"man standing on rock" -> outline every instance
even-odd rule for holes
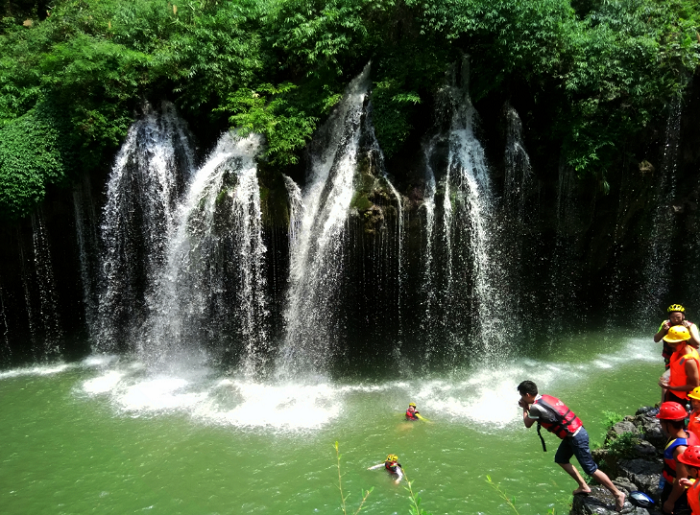
[[[668,514],[677,513],[688,509],[686,491],[681,480],[688,477],[687,466],[677,459],[685,451],[688,446],[694,446],[700,444],[700,440],[692,432],[684,430],[684,422],[687,415],[686,409],[676,402],[663,402],[660,407],[659,412],[656,416],[660,421],[662,431],[669,439],[665,447],[663,458],[664,462],[663,475],[664,484],[661,493],[661,499],[663,511]]]
[[[530,428],[533,424],[538,423],[538,435],[541,425],[562,439],[555,456],[555,463],[559,464],[580,486],[573,491],[573,495],[590,493],[591,489],[577,470],[570,462],[571,456],[576,456],[585,473],[589,474],[603,486],[610,491],[615,499],[615,510],[620,511],[624,508],[625,494],[618,490],[607,475],[599,470],[591,455],[589,448],[589,437],[579,418],[562,402],[557,398],[547,395],[539,395],[536,384],[531,381],[524,381],[517,386],[521,398],[518,404],[523,410],[523,420],[525,427]],[[544,441],[540,435],[545,452],[546,450]]]

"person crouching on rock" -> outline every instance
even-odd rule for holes
[[[688,401],[688,393],[700,385],[700,373],[698,368],[700,360],[700,355],[690,344],[691,336],[689,330],[682,326],[672,326],[663,340],[670,344],[674,351],[670,358],[670,365],[668,378],[664,373],[659,382],[660,387],[667,390],[665,400],[680,403],[683,407]]]
[[[688,446],[683,453],[679,454],[677,458],[679,462],[685,465],[688,470],[689,474],[693,475],[697,478],[700,471],[700,446]],[[692,511],[692,515],[700,515],[700,480],[694,479],[681,479],[679,482],[683,487],[688,488],[687,493],[687,499],[689,507]]]
[[[384,463],[382,463],[369,467],[368,466],[368,470],[372,470],[384,467],[391,475],[396,477],[395,482],[397,485],[403,477],[402,468],[400,463],[398,463],[398,456],[394,454],[389,454],[386,459]]]
[[[685,408],[676,402],[663,402],[656,417],[660,420],[662,432],[669,438],[663,454],[664,467],[662,472],[663,478],[663,487],[661,493],[661,500],[664,513],[672,514],[688,508],[688,504],[685,489],[680,480],[688,477],[688,471],[686,466],[678,460],[678,456],[682,454],[688,446],[700,445],[700,439],[693,433],[683,429],[687,412]]]
[[[591,489],[577,470],[570,462],[571,456],[576,456],[585,473],[589,474],[610,492],[615,499],[615,511],[621,511],[625,503],[625,494],[616,488],[608,476],[598,468],[591,455],[589,448],[589,437],[579,418],[560,400],[552,396],[539,394],[536,384],[531,381],[524,381],[517,386],[521,398],[518,404],[523,410],[523,420],[525,427],[529,428],[537,422],[538,432],[545,452],[546,446],[540,432],[540,426],[544,427],[562,439],[555,456],[555,462],[563,468],[578,484],[578,488],[573,491],[573,495],[590,493]]]

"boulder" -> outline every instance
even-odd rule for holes
[[[587,495],[578,495],[574,496],[572,507],[569,515],[617,515],[621,513],[627,515],[649,515],[647,510],[639,507],[633,506],[627,499],[622,511],[618,512],[614,510],[614,505],[615,499],[605,488],[598,486],[594,486],[591,493]]]
[[[644,492],[656,500],[658,499],[658,485],[660,480],[663,467],[663,462],[659,459],[653,460],[635,459],[623,460],[619,462],[619,468],[621,475],[637,485],[639,490]]]
[[[626,433],[631,433],[636,436],[639,435],[639,430],[633,422],[629,421],[623,421],[618,423],[617,423],[610,428],[606,436],[606,442],[619,437]]]

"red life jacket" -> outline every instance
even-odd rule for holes
[[[667,444],[664,451],[663,458],[664,463],[663,474],[664,479],[672,484],[676,476],[676,461],[674,455],[675,447],[682,446],[689,446],[700,445],[700,439],[693,433],[687,430],[688,438],[677,438]]]
[[[555,434],[562,439],[573,434],[583,425],[579,418],[562,402],[557,398],[547,395],[543,395],[533,403],[543,407],[553,415],[555,422],[546,422],[542,420],[538,420],[542,427]]]
[[[395,474],[397,470],[397,467],[401,467],[401,465],[396,462],[393,462],[385,461],[385,469],[390,472],[390,473]]]
[[[419,420],[417,416],[416,417],[416,412],[415,408],[411,407],[409,407],[406,412],[406,419],[409,420]]]

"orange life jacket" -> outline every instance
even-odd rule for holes
[[[583,424],[580,420],[563,402],[556,398],[548,395],[543,395],[533,403],[544,408],[552,414],[555,422],[546,422],[540,419],[538,421],[542,427],[562,438],[573,435]]]
[[[687,493],[687,500],[690,507],[692,511],[692,515],[700,515],[700,497],[699,499],[700,491],[699,487],[700,485],[700,480],[696,480],[692,487],[688,488]]]
[[[670,371],[669,386],[674,387],[683,386],[687,384],[687,374],[685,368],[686,361],[694,360],[696,368],[700,362],[700,356],[696,350],[690,347],[690,352],[683,354],[676,352],[673,353],[670,359]],[[670,390],[675,396],[684,399],[688,399],[688,391]]]
[[[668,443],[664,450],[663,459],[664,463],[663,474],[664,479],[669,483],[673,483],[676,476],[676,460],[673,453],[678,446],[692,446],[700,444],[700,439],[693,433],[689,431],[685,431],[688,433],[688,438],[677,438]]]
[[[694,411],[690,415],[687,430],[692,432],[696,434],[696,435],[700,435],[700,412]]]
[[[409,420],[419,420],[419,419],[416,415],[417,411],[413,407],[409,407],[406,412],[406,419]]]

